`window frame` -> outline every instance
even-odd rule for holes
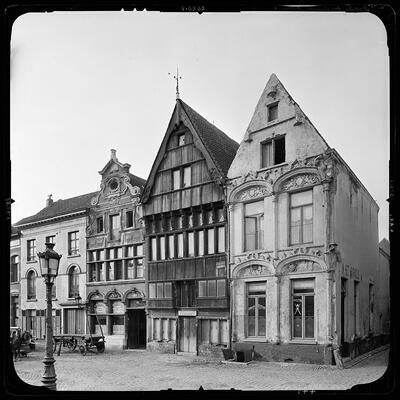
[[[68,232],[68,256],[76,256],[80,254],[79,237],[79,231],[70,231],[72,232]],[[71,245],[74,244],[74,246]],[[73,237],[74,234],[74,239]]]
[[[37,273],[32,269],[27,272],[26,278],[27,280],[27,300],[34,300],[37,298],[36,283]]]
[[[292,340],[297,340],[306,341],[315,340],[316,329],[316,325],[315,310],[316,310],[315,303],[315,298],[316,294],[315,287],[315,278],[299,278],[297,279],[291,279],[290,283],[291,287],[290,292],[290,304],[291,326],[291,336]],[[306,297],[313,297],[313,336],[309,337],[305,336],[306,324],[306,310],[305,312]],[[302,336],[300,337],[294,335],[295,326],[294,319],[294,313],[293,309],[294,303],[294,297],[301,297],[301,304],[302,308],[301,323]],[[295,283],[302,280],[306,280],[312,283],[309,288],[304,288],[303,292],[294,293],[295,287],[294,289]],[[306,291],[311,289],[312,284],[312,292]]]
[[[10,283],[14,283],[19,281],[18,276],[19,278],[19,272],[20,256],[17,254],[15,254],[10,257]],[[17,260],[17,262],[14,261]]]
[[[27,243],[27,262],[36,261],[36,256],[35,252],[36,248],[36,239],[28,239],[26,243]]]
[[[134,227],[134,219],[133,210],[126,210],[125,215],[125,226],[126,228],[130,228]],[[127,223],[129,222],[130,224]]]
[[[258,200],[243,203],[243,251],[245,252],[258,250],[262,250],[264,246],[264,240],[265,242],[264,235],[264,199]],[[256,219],[256,243],[254,249],[248,249],[247,243],[246,224],[246,218],[252,218]],[[258,202],[262,203],[262,212],[255,214],[253,214],[246,216],[246,205],[256,203]],[[262,219],[262,224],[260,223]],[[259,246],[261,242],[261,247]]]
[[[191,164],[187,165],[183,165],[177,168],[175,168],[171,169],[171,190],[174,191],[185,189],[186,189],[192,186],[192,168]],[[188,176],[189,183],[185,183],[185,181]],[[184,172],[188,170],[189,171],[188,175]],[[175,174],[179,175],[176,178]]]
[[[275,122],[279,120],[279,101],[277,101],[267,105],[267,112],[268,116],[267,117],[268,123]],[[276,117],[277,118],[271,119],[271,111],[272,109],[276,109]]]
[[[104,218],[103,216],[99,216],[97,217],[96,218],[96,233],[103,233],[104,231]],[[99,224],[100,226],[101,224],[101,229],[98,228],[100,228]]]
[[[289,246],[297,246],[299,245],[313,243],[314,241],[314,194],[313,187],[303,190],[305,189],[290,192],[288,202],[288,240]],[[311,240],[307,242],[303,241],[304,232],[303,213],[303,208],[307,207],[311,206],[312,217],[311,228]],[[300,208],[300,222],[299,243],[293,243],[292,238],[292,223],[291,214],[293,209],[297,209]],[[292,207],[292,195],[295,194],[308,192],[310,190],[312,199],[311,203],[303,204],[299,206]]]
[[[246,338],[265,338],[267,333],[266,329],[267,327],[266,323],[267,319],[267,280],[261,280],[259,281],[246,281],[246,315],[247,321],[245,326],[246,332],[245,330]],[[265,312],[264,319],[265,317],[265,330],[264,334],[260,334],[259,319],[260,315],[259,314],[259,298],[263,298],[265,302],[264,310]],[[255,315],[254,316],[254,335],[249,335],[249,298],[255,299],[254,302]],[[263,294],[252,294],[249,290],[251,284],[255,284],[264,285],[264,290]]]
[[[275,136],[274,136],[265,140],[260,143],[260,169],[264,169],[271,168],[277,165],[280,165],[286,163],[286,134],[280,134]],[[284,140],[285,148],[285,154],[284,161],[283,161],[279,163],[276,162],[276,148],[275,150],[276,145],[275,142],[280,140]],[[271,154],[272,162],[270,165],[265,165],[264,159],[264,155],[263,146],[270,144],[271,144],[272,148]]]

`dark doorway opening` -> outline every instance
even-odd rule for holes
[[[127,312],[127,320],[128,324],[127,329],[127,348],[130,349],[146,348],[146,317],[144,309],[129,309]]]

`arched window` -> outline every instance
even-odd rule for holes
[[[34,271],[32,270],[28,273],[27,278],[27,298],[30,299],[36,299],[36,275]]]
[[[11,257],[10,276],[10,281],[13,282],[17,282],[18,280],[19,261],[19,256],[17,255],[15,255]]]
[[[79,271],[80,273],[78,266],[72,266],[69,270],[69,298],[73,298],[79,295]]]

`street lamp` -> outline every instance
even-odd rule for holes
[[[53,250],[54,243],[45,242],[46,250],[37,254],[39,259],[41,274],[44,279],[46,286],[46,300],[47,304],[46,319],[46,354],[43,360],[45,367],[41,380],[44,386],[50,389],[56,390],[56,375],[54,366],[53,347],[53,332],[52,309],[52,288],[56,277],[58,273],[59,263],[62,256]]]

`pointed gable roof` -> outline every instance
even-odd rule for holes
[[[90,205],[91,199],[98,193],[97,191],[86,194],[70,198],[63,200],[59,200],[54,202],[48,206],[44,208],[36,214],[32,216],[24,218],[15,224],[14,223],[14,227],[18,227],[24,225],[41,222],[41,221],[81,211],[84,211],[91,206]]]
[[[195,128],[197,133],[217,167],[218,171],[224,176],[226,176],[229,168],[236,154],[239,144],[229,137],[222,131],[199,114],[182,100],[178,99],[182,106],[184,111],[187,115]]]
[[[226,177],[230,166],[240,145],[223,132],[180,99],[177,99],[169,124],[150,172],[143,194],[141,201],[145,204],[149,197],[150,193],[155,177],[155,175],[165,153],[168,140],[176,126],[182,121],[191,132],[193,136],[195,146],[201,151],[205,158],[209,169],[215,171],[215,174],[222,178]]]
[[[279,98],[287,97],[290,104],[294,107],[296,120],[305,120],[309,123],[329,150],[330,147],[324,138],[315,127],[297,103],[286,89],[275,73],[272,73],[259,99],[245,134],[245,140],[249,139],[250,134],[266,127],[266,121],[268,121],[268,110],[266,106],[269,103],[274,103],[278,92]]]

